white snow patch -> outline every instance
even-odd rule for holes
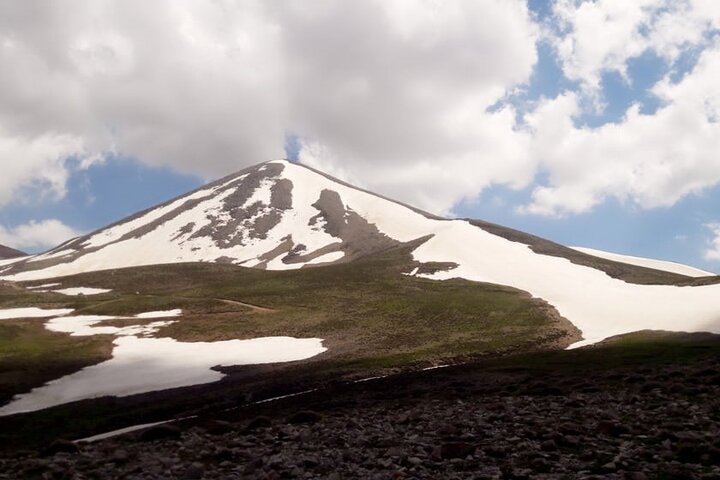
[[[319,389],[315,388],[289,394],[273,397],[261,400],[251,403],[251,405],[257,405],[261,404],[268,403],[288,398],[296,397],[317,391]]]
[[[304,263],[305,265],[314,264],[334,262],[340,260],[345,256],[345,252],[341,251],[337,251],[331,252],[317,257]]]
[[[360,379],[354,381],[353,383],[357,384],[358,383],[363,383],[376,380],[385,378],[389,376],[390,375],[382,375],[378,376],[373,376]]]
[[[127,433],[148,428],[159,425],[173,422],[175,420],[162,421],[135,425],[118,429],[73,441],[76,443],[90,443],[114,437]]]
[[[627,255],[608,252],[582,247],[569,247],[575,250],[584,253],[594,256],[622,263],[675,273],[692,277],[698,277],[715,276],[716,274],[690,266],[674,262]]]
[[[438,369],[447,368],[451,366],[448,364],[441,364],[443,365],[439,365],[428,367],[424,367],[426,368],[421,369],[421,371],[429,371]]]
[[[0,260],[0,266],[4,266],[11,265],[20,261],[25,260],[29,258],[29,256],[25,256],[21,257],[17,257],[8,259],[4,259]]]
[[[164,321],[152,322],[146,325],[132,325],[123,327],[105,326],[95,326],[99,323],[110,320],[133,318],[139,317],[124,317],[93,315],[79,315],[55,318],[48,321],[45,326],[47,330],[58,332],[67,333],[73,336],[80,336],[101,335],[108,334],[120,336],[146,336],[156,333],[159,329],[172,323],[172,321]]]
[[[0,309],[0,319],[34,318],[50,317],[52,316],[65,315],[70,313],[75,309],[45,309],[34,307],[29,307],[25,308],[20,308]]]
[[[72,249],[67,249],[54,252],[50,252],[33,256],[28,261],[28,263],[57,258],[65,257],[77,252],[76,250]]]
[[[134,336],[121,336],[114,341],[113,358],[107,361],[53,381],[26,394],[19,395],[7,405],[0,409],[0,415],[4,415],[37,410],[73,401],[110,395],[123,396],[173,388],[213,382],[221,379],[225,375],[211,368],[218,366],[246,365],[293,361],[309,358],[325,351],[320,338],[299,339],[290,337],[267,337],[248,340],[234,340],[214,342],[181,342],[168,338],[141,338]]]
[[[62,284],[60,283],[49,283],[47,284],[40,285],[34,286],[29,286],[25,288],[33,290],[38,289],[46,289],[54,287],[59,286]]]
[[[150,335],[157,332],[161,328],[174,322],[170,321],[163,321],[153,322],[147,325],[132,325],[124,327],[104,326],[96,327],[98,323],[105,321],[119,319],[149,319],[175,317],[182,315],[182,309],[174,309],[166,311],[157,311],[141,313],[131,317],[96,315],[86,315],[68,316],[51,319],[44,325],[48,330],[57,332],[68,333],[72,336],[84,336],[104,334],[112,334],[120,336],[140,335],[143,336]]]
[[[158,311],[154,311],[142,313],[135,315],[135,318],[157,318],[176,317],[182,315],[182,309],[172,309],[174,310]]]
[[[54,290],[52,292],[61,294],[66,295],[74,296],[83,295],[93,295],[111,292],[113,290],[107,289],[98,288],[82,287],[72,287],[74,288],[69,288]]]

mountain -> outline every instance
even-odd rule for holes
[[[27,256],[27,254],[18,250],[2,245],[0,245],[0,260],[10,259]]]
[[[635,265],[620,258],[604,258],[601,253],[591,255],[521,232],[477,220],[444,219],[352,186],[310,168],[286,161],[271,161],[244,170],[80,238],[74,239],[48,252],[7,265],[0,273],[2,279],[20,281],[34,280],[99,270],[182,262],[220,262],[261,269],[286,270],[348,262],[401,245],[413,245],[412,255],[417,266],[404,273],[439,280],[457,278],[515,287],[547,301],[582,331],[585,343],[593,343],[606,337],[643,329],[720,332],[720,288],[715,277],[693,278],[697,271],[669,269],[662,263]]]

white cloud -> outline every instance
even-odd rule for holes
[[[598,90],[602,72],[612,70],[624,72],[626,59],[640,55],[647,47],[646,41],[639,31],[641,25],[646,25],[654,9],[660,6],[661,0],[639,0],[630,2],[614,0],[600,0],[596,2],[581,2],[573,0],[561,0],[555,3],[553,10],[555,19],[563,33],[554,40],[565,75],[570,79],[582,81],[590,90]]]
[[[0,165],[2,169],[0,176],[0,207],[12,200],[19,200],[21,190],[30,190],[34,199],[42,198],[46,199],[61,198],[65,193],[65,186],[68,175],[68,165],[74,163],[80,168],[87,168],[100,159],[97,155],[88,154],[81,138],[66,134],[56,134],[48,133],[33,137],[25,137],[11,136],[0,127]],[[31,195],[24,195],[23,199]]]
[[[720,86],[720,44],[715,44],[702,54],[695,68],[678,83],[673,83],[668,76],[652,90],[666,103],[653,114],[642,114],[637,105],[631,107],[620,122],[606,124],[597,128],[579,128],[572,121],[580,112],[578,94],[566,93],[554,99],[545,101],[526,119],[534,135],[531,147],[543,169],[549,173],[549,184],[535,188],[530,205],[524,208],[525,212],[548,215],[576,214],[585,212],[609,198],[630,202],[643,208],[669,207],[686,195],[697,193],[720,182]]]
[[[156,0],[149,5],[139,0],[61,0],[0,2],[0,166],[0,206],[17,199],[30,187],[53,198],[64,195],[70,166],[87,169],[107,151],[133,157],[149,165],[166,165],[212,178],[254,163],[283,156],[285,135],[299,135],[302,161],[369,188],[435,212],[446,213],[460,200],[473,198],[492,183],[518,188],[530,186],[538,170],[548,174],[548,183],[537,187],[525,212],[549,215],[584,213],[611,197],[647,208],[665,206],[720,181],[717,153],[719,53],[708,32],[720,28],[720,2],[715,0],[557,1],[553,10],[555,44],[564,74],[584,87],[542,102],[527,117],[527,126],[518,124],[515,111],[505,100],[529,81],[537,61],[536,45],[542,35],[522,0],[415,0],[344,2],[333,0],[258,0],[203,2],[188,0]],[[596,95],[602,74],[611,70],[626,74],[628,61],[650,50],[672,63],[689,48],[706,48],[697,67],[677,85],[668,77],[653,89],[665,104],[652,116],[631,107],[623,120],[597,128],[578,128],[572,120],[582,113],[587,94]]]
[[[554,4],[553,10],[556,34],[550,36],[555,47],[564,73],[567,78],[581,82],[584,92],[594,96],[599,94],[602,73],[617,72],[631,82],[627,75],[627,61],[649,51],[663,58],[671,65],[686,49],[707,45],[709,32],[720,28],[720,3],[715,0],[599,0],[595,1],[559,0]]]
[[[713,236],[709,243],[709,245],[704,255],[705,259],[711,261],[720,261],[720,223],[710,223],[705,225],[711,232]]]
[[[104,0],[61,1],[50,4],[31,0],[27,2],[1,2],[0,11],[0,132],[12,141],[10,152],[0,149],[0,164],[13,164],[23,173],[7,178],[0,188],[0,196],[7,198],[15,194],[19,186],[46,178],[45,169],[52,170],[52,191],[62,193],[67,175],[66,156],[86,152],[90,155],[111,151],[134,157],[150,165],[167,165],[213,177],[247,165],[282,156],[286,113],[277,38],[278,29],[261,7],[262,2],[245,1],[235,5],[227,2],[155,1],[151,9],[141,0],[117,2]]]
[[[487,109],[529,78],[536,60],[537,29],[523,0],[465,0],[454,2],[415,0],[346,2],[334,1],[287,1],[197,2],[189,0],[158,0],[149,5],[141,0],[63,0],[49,4],[32,0],[0,3],[0,129],[17,142],[16,151],[28,150],[36,139],[65,139],[48,147],[43,159],[0,186],[6,200],[22,185],[36,180],[45,166],[54,167],[53,192],[63,192],[66,169],[60,159],[67,154],[116,152],[152,165],[168,165],[211,178],[254,163],[283,156],[286,133],[302,135],[305,161],[344,170],[364,183],[434,210],[446,210],[460,198],[474,195],[491,182],[526,183],[533,175],[522,146],[528,142],[525,133],[516,131],[511,108],[490,114]],[[15,157],[0,152],[0,163],[17,162]],[[419,186],[409,178],[408,168],[417,172]],[[318,148],[326,154],[316,159]]]
[[[53,247],[81,234],[57,219],[47,219],[49,220],[36,221],[10,228],[0,225],[0,244],[22,250],[32,250],[43,249]]]
[[[474,196],[493,182],[524,186],[532,179],[534,168],[527,151],[529,137],[515,128],[515,111],[509,107],[491,112],[487,110],[520,83],[527,81],[537,60],[536,43],[538,33],[523,3],[497,0],[452,2],[410,1],[401,2],[349,2],[320,12],[294,11],[287,14],[293,18],[282,23],[292,26],[285,33],[291,58],[303,59],[293,65],[292,84],[303,89],[289,96],[294,100],[294,128],[303,138],[300,161],[334,173],[341,172],[347,179],[435,212],[446,212],[460,199]]]

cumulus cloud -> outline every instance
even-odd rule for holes
[[[708,247],[705,252],[704,256],[706,260],[715,261],[720,261],[720,223],[710,223],[705,225],[711,232],[713,236],[710,241]]]
[[[707,44],[709,32],[720,28],[720,3],[714,0],[637,0],[633,1],[613,0],[582,1],[574,0],[559,0],[553,4],[553,25],[551,29],[557,32],[549,37],[556,48],[563,71],[567,78],[581,82],[586,94],[598,95],[601,85],[601,77],[606,72],[617,72],[631,82],[627,75],[627,61],[649,51],[663,58],[671,65],[685,50]]]
[[[535,214],[556,215],[582,213],[610,198],[628,201],[643,208],[668,207],[687,194],[697,193],[720,182],[720,89],[717,80],[720,76],[720,44],[716,44],[703,53],[695,68],[678,83],[673,83],[669,75],[652,89],[666,104],[653,114],[643,114],[637,105],[630,107],[621,122],[606,124],[597,128],[582,128],[575,125],[572,119],[581,112],[577,93],[567,93],[542,103],[526,120],[533,133],[532,150],[536,153],[543,169],[549,173],[549,184],[534,188],[531,204],[523,210]]]
[[[456,2],[421,0],[342,2],[273,1],[207,2],[157,0],[149,11],[147,2],[96,0],[46,2],[32,0],[0,4],[0,128],[27,149],[31,142],[51,136],[64,142],[49,142],[37,165],[50,165],[58,171],[52,188],[62,192],[63,155],[114,151],[152,165],[163,164],[211,178],[253,163],[283,156],[286,134],[303,137],[301,157],[310,164],[345,170],[363,183],[435,210],[446,210],[461,197],[475,194],[489,182],[526,181],[533,176],[508,174],[512,165],[526,170],[527,156],[518,146],[527,141],[515,128],[511,109],[488,113],[487,109],[529,78],[536,60],[537,29],[522,0],[464,0]],[[403,169],[418,170],[419,184],[404,179]],[[6,181],[17,186],[33,178],[30,173]],[[6,199],[13,187],[2,185]],[[13,158],[0,153],[3,164]]]
[[[48,219],[40,221],[32,221],[28,223],[10,228],[0,225],[0,244],[22,250],[35,250],[53,247],[81,234],[57,219]]]
[[[284,132],[284,96],[277,38],[279,30],[257,2],[221,2],[157,1],[149,11],[146,2],[94,0],[47,2],[0,2],[0,130],[12,143],[0,150],[0,163],[15,165],[21,171],[0,185],[5,199],[26,182],[48,179],[44,172],[50,169],[52,189],[61,193],[67,173],[66,156],[109,152],[130,156],[151,165],[166,165],[211,177],[250,164],[282,156]]]
[[[282,23],[293,26],[285,34],[291,57],[303,59],[294,66],[292,83],[305,91],[290,95],[295,102],[293,124],[302,138],[300,161],[343,176],[371,189],[395,196],[433,212],[446,212],[459,199],[475,196],[486,186],[495,182],[524,187],[532,178],[534,167],[527,150],[528,135],[515,127],[515,110],[510,107],[488,110],[517,85],[527,81],[536,62],[537,29],[522,2],[492,1],[476,2],[358,2],[336,4],[328,10],[291,12],[292,19]]]

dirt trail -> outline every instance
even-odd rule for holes
[[[276,312],[276,309],[270,308],[230,299],[220,298],[211,298],[210,299],[225,303],[227,304],[240,306],[251,309],[253,313],[259,313],[263,314]],[[76,314],[84,310],[106,304],[116,302],[122,300],[122,298],[118,299],[112,299],[83,308],[79,309],[75,312]],[[199,300],[199,297],[173,296],[170,297],[185,300]],[[142,296],[153,297],[158,297],[161,295],[151,294],[145,294]]]
[[[258,313],[271,313],[277,311],[274,309],[260,306],[238,301],[234,300],[220,298],[216,298],[213,300],[217,300],[226,303],[226,304],[237,305],[249,308]]]

